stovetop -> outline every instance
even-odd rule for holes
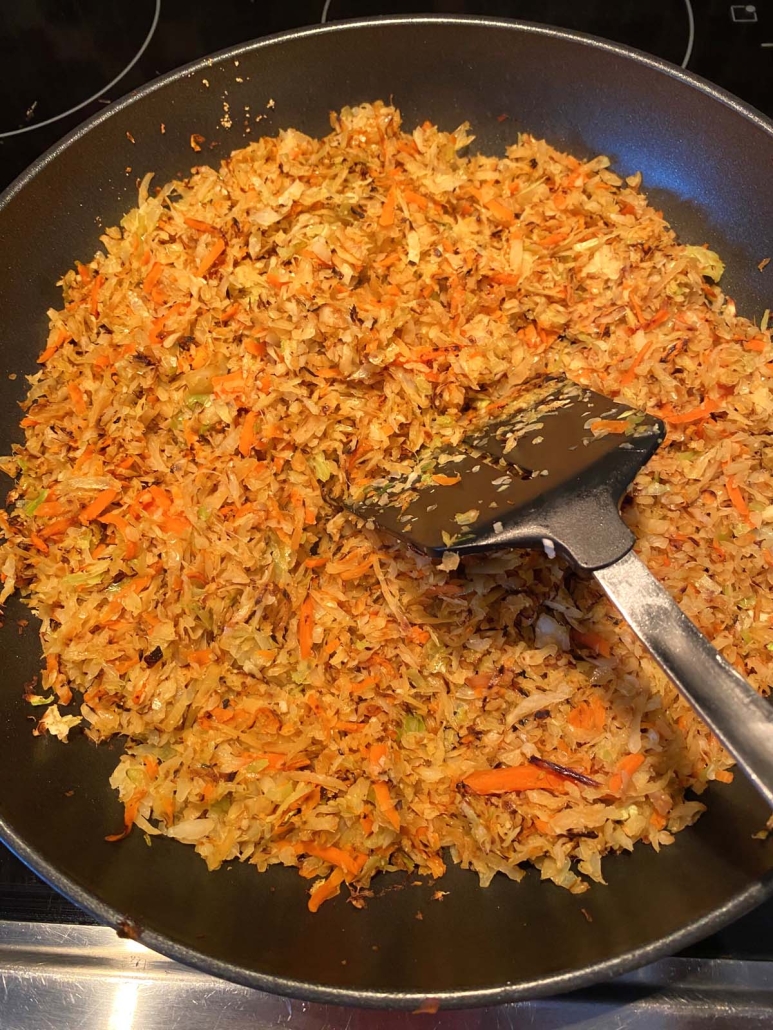
[[[213,4],[184,0],[27,0],[0,5],[0,189],[9,184],[27,165],[78,124],[130,90],[171,69],[228,46],[295,27],[359,16],[430,13],[474,14],[516,18],[574,29],[628,44],[668,60],[712,81],[773,116],[773,4],[733,4],[723,0],[517,0],[220,0]],[[0,845],[0,921],[23,923],[89,924],[89,917],[48,888]],[[685,953],[702,958],[773,959],[773,901]]]

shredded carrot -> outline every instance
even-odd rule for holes
[[[167,536],[178,537],[184,536],[191,528],[191,524],[187,517],[180,515],[165,515],[161,522],[162,529]]]
[[[159,261],[155,261],[150,271],[145,278],[142,284],[143,291],[148,294],[151,294],[163,271],[163,266]]]
[[[669,317],[670,313],[667,308],[662,308],[644,327],[647,331],[656,328],[664,323]]]
[[[642,346],[634,357],[628,368],[623,374],[620,379],[621,386],[625,386],[631,383],[635,377],[637,369],[642,362],[649,354],[655,344],[655,340],[650,340]]]
[[[226,395],[238,393],[244,390],[246,385],[243,374],[238,371],[226,374],[212,377],[212,383],[216,394],[222,394]]]
[[[736,484],[734,475],[727,475],[725,478],[725,485],[728,496],[737,512],[745,519],[749,518],[750,512],[749,508],[740,490]]]
[[[32,533],[30,536],[30,541],[36,549],[40,551],[44,554],[48,554],[49,547],[39,535]]]
[[[436,474],[432,476],[432,480],[439,485],[444,486],[451,486],[461,482],[461,476],[457,474],[456,476],[450,476],[442,474]]]
[[[156,486],[151,486],[148,491],[154,503],[163,511],[169,511],[172,507],[174,503],[173,498],[164,490],[160,487]]]
[[[81,523],[85,524],[97,518],[115,500],[119,492],[111,487],[100,492],[94,500],[81,511],[80,518]]]
[[[62,534],[72,525],[72,520],[68,518],[62,518],[50,524],[44,529],[39,534],[42,539],[45,539]],[[35,514],[39,514],[39,510]]]
[[[254,411],[249,411],[246,416],[240,432],[238,446],[239,452],[243,457],[247,457],[256,446],[258,442],[254,429],[257,413]]]
[[[138,788],[132,795],[125,806],[124,823],[124,830],[119,833],[106,836],[105,840],[109,842],[119,841],[125,838],[130,832],[139,812],[139,805],[148,792],[145,788]]]
[[[755,338],[745,341],[743,345],[746,350],[759,353],[763,353],[767,349],[768,341],[760,337],[755,337]]]
[[[218,231],[214,226],[207,222],[190,217],[185,217],[184,222],[187,226],[203,233],[208,233],[213,235],[217,235]]]
[[[382,227],[387,228],[393,225],[395,220],[395,212],[397,197],[397,190],[395,186],[392,186],[383,205],[378,224]]]
[[[624,434],[627,427],[625,421],[615,420],[610,420],[598,419],[593,422],[590,427],[593,432],[603,432],[611,434]]]
[[[337,867],[326,880],[318,887],[312,890],[308,903],[309,912],[316,913],[322,904],[339,893],[340,889],[340,885],[344,878],[344,871]]]
[[[370,772],[373,777],[378,776],[382,773],[384,763],[388,753],[388,748],[386,744],[382,743],[375,743],[370,746],[368,754],[368,761]]]
[[[206,252],[199,264],[196,270],[197,277],[203,277],[209,271],[220,256],[224,252],[226,244],[223,238],[219,237]]]
[[[367,860],[367,855],[361,852],[332,846],[321,846],[305,841],[295,845],[296,850],[299,854],[304,853],[323,860],[334,866],[338,866],[346,873],[355,877],[361,870]]]
[[[100,289],[104,285],[105,279],[103,275],[99,274],[94,280],[90,292],[90,312],[92,316],[96,318],[98,314],[98,301]]]
[[[571,711],[568,717],[568,722],[576,728],[598,732],[602,731],[606,723],[606,710],[598,695],[593,694],[588,702],[583,702]]]
[[[412,204],[423,210],[426,210],[428,206],[428,200],[420,194],[410,189],[403,189],[403,195],[407,203]]]
[[[264,342],[251,339],[248,339],[244,345],[246,351],[252,355],[262,357],[266,355],[267,351],[266,345]]]
[[[498,221],[506,225],[513,225],[515,216],[513,211],[497,199],[491,199],[484,205],[494,217]]]
[[[490,276],[492,281],[498,284],[508,286],[514,286],[518,285],[522,277],[520,274],[510,273],[495,273]]]
[[[612,793],[618,793],[627,786],[630,779],[641,766],[644,762],[645,756],[640,752],[624,756],[616,765],[615,770],[609,781],[609,788]]]
[[[37,359],[39,363],[46,363],[59,349],[64,343],[72,338],[66,330],[61,329],[50,344],[46,348]]]
[[[311,597],[307,596],[301,606],[299,618],[299,627],[298,631],[300,655],[303,660],[311,656],[313,643],[314,615],[314,603]]]
[[[35,517],[43,518],[63,515],[66,511],[66,506],[61,502],[47,500],[38,506],[35,512]]]
[[[553,246],[564,241],[568,237],[569,233],[565,230],[560,230],[538,241],[539,245],[543,247]]]
[[[378,780],[373,785],[374,793],[378,809],[395,831],[399,832],[401,824],[399,815],[391,798],[388,783]]]
[[[561,793],[566,791],[567,781],[556,774],[530,764],[495,769],[481,770],[471,773],[462,781],[473,793],[484,795],[538,789],[543,789]]]
[[[728,784],[734,781],[734,776],[733,771],[728,770],[719,770],[715,772],[714,777],[717,781]]]
[[[712,413],[718,410],[719,404],[715,399],[707,398],[701,406],[689,410],[680,414],[674,413],[671,407],[661,409],[660,416],[670,423],[676,425],[702,421],[709,417]]]
[[[71,382],[67,386],[68,392],[72,401],[75,412],[79,415],[85,415],[87,410],[84,395],[78,384]]]
[[[575,630],[574,635],[577,641],[582,645],[592,649],[608,658],[611,654],[611,645],[608,639],[598,633],[591,631],[585,632],[581,632]]]

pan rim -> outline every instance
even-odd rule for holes
[[[43,153],[0,194],[0,210],[4,209],[22,189],[67,148],[114,115],[179,79],[190,77],[218,63],[298,38],[354,31],[366,28],[467,24],[471,29],[482,27],[551,38],[592,47],[651,68],[731,109],[773,138],[773,120],[720,87],[687,70],[636,49],[579,32],[513,19],[463,15],[386,16],[345,20],[299,28],[241,43],[205,56],[155,78],[90,117]],[[480,988],[442,990],[431,996],[443,1009],[470,1008],[541,998],[589,987],[667,956],[724,927],[773,895],[773,870],[706,915],[649,944],[575,970],[559,972],[518,983]],[[137,941],[174,960],[247,987],[312,1002],[371,1008],[413,1010],[427,999],[427,992],[341,987],[261,973],[208,956],[151,929],[137,928]],[[131,918],[108,905],[42,857],[0,815],[0,840],[40,878],[103,924],[120,931]]]

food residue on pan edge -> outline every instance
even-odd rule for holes
[[[637,478],[626,514],[644,560],[711,640],[762,691],[771,680],[773,527],[766,445],[771,413],[769,334],[737,315],[718,286],[722,262],[704,247],[681,245],[631,177],[621,181],[603,156],[584,163],[524,134],[503,158],[464,156],[473,137],[466,126],[443,134],[428,123],[403,134],[397,112],[378,103],[340,112],[322,142],[290,129],[151,194],[144,178],[137,208],[104,234],[98,256],[68,272],[24,410],[25,445],[2,465],[14,478],[0,554],[4,601],[18,586],[41,617],[45,667],[39,696],[56,696],[37,727],[65,738],[76,722],[96,741],[125,734],[127,748],[111,780],[125,806],[125,827],[190,843],[213,869],[227,859],[294,865],[312,882],[312,911],[346,885],[362,889],[380,869],[442,876],[447,859],[474,869],[486,885],[498,871],[518,880],[531,862],[545,878],[578,893],[602,878],[601,856],[644,841],[659,849],[703,808],[683,791],[732,778],[729,759],[595,588],[540,551],[465,558],[457,569],[431,563],[337,509],[347,491],[404,466],[421,447],[457,444],[461,411],[496,401],[533,372],[563,371],[576,381],[662,416],[669,425],[669,440]]]

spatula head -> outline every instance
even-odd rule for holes
[[[628,551],[634,539],[619,517],[619,504],[632,480],[663,440],[666,429],[660,420],[560,377],[552,376],[530,381],[499,406],[491,406],[485,416],[474,418],[459,448],[419,453],[409,474],[374,481],[346,507],[417,548],[439,557],[446,551],[465,553],[501,547],[544,546],[549,553],[557,548],[578,567],[590,571],[612,563]]]

